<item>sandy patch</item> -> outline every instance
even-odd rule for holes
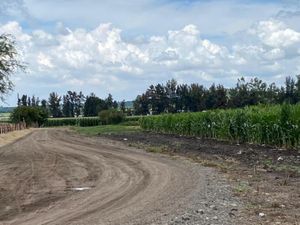
[[[15,131],[4,134],[0,134],[0,147],[4,146],[15,141],[15,140],[19,139],[32,132],[34,130],[32,129],[24,129],[26,130]]]

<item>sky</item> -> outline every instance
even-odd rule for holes
[[[248,78],[257,77],[267,82],[274,82],[281,86],[286,76],[300,74],[300,0],[148,0],[0,0],[0,34],[5,33],[14,35],[19,53],[19,59],[27,64],[27,72],[17,72],[11,78],[15,85],[14,91],[7,96],[3,106],[12,106],[16,104],[17,93],[37,96],[46,100],[52,90],[63,96],[68,90],[81,91],[87,95],[92,92],[104,99],[110,92],[116,100],[133,100],[137,95],[142,93],[152,84],[163,83],[173,78],[180,83],[197,83],[209,86],[213,83],[222,84],[226,87],[233,87],[240,76]]]

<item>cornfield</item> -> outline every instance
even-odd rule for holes
[[[101,125],[101,123],[100,118],[96,117],[85,117],[81,118],[52,118],[47,120],[44,125],[45,127],[64,126],[79,126],[83,127],[92,126],[96,126]]]
[[[141,127],[146,130],[163,133],[187,135],[213,139],[234,141],[238,143],[244,142],[281,147],[295,148],[299,148],[300,138],[300,104],[296,105],[291,105],[286,104],[282,105],[268,106],[269,105],[248,107],[241,109],[215,110],[193,113],[167,114],[155,116],[142,117],[140,120]]]
[[[102,123],[99,117],[78,117],[76,118],[48,118],[44,125],[46,127],[66,126],[78,126],[82,127],[95,126],[102,125]],[[140,118],[140,116],[131,116],[129,117],[125,117],[123,122],[127,123],[130,125],[134,123],[134,122],[138,123],[138,121]]]

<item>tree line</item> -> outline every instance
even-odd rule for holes
[[[65,95],[60,96],[55,92],[50,93],[48,100],[44,99],[40,101],[38,97],[33,96],[31,97],[26,95],[18,96],[17,103],[18,107],[24,106],[35,107],[40,107],[48,112],[49,116],[57,118],[62,117],[77,117],[81,115],[86,117],[93,116],[98,116],[99,112],[109,109],[118,109],[125,113],[126,110],[125,105],[125,100],[119,103],[113,99],[112,95],[110,93],[107,98],[103,99],[99,98],[93,92],[89,95],[85,96],[82,92],[71,91],[67,91]]]
[[[253,78],[247,81],[243,78],[239,78],[234,88],[226,88],[220,84],[213,84],[208,88],[196,83],[190,84],[178,84],[176,80],[173,79],[168,81],[164,84],[151,85],[143,94],[137,96],[134,102],[134,113],[138,115],[185,112],[194,112],[212,109],[239,108],[250,105],[267,104],[281,104],[285,102],[293,104],[300,102],[300,74],[294,78],[290,76],[286,77],[284,85],[279,87],[274,83],[268,84],[260,79],[258,78]]]

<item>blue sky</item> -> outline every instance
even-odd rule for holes
[[[17,93],[33,95],[48,99],[48,92],[55,91],[62,95],[68,90],[81,90],[86,94],[93,92],[104,98],[109,92],[118,100],[131,100],[144,91],[150,84],[161,83],[173,78],[182,83],[196,82],[206,85],[213,83],[221,83],[228,87],[233,86],[239,76],[251,77],[257,76],[264,80],[281,84],[285,76],[300,74],[300,5],[298,0],[263,0],[226,0],[221,1],[207,0],[203,1],[197,0],[71,0],[2,0],[0,8],[0,33],[12,33],[16,38],[21,55],[21,59],[28,63],[27,73],[17,73],[12,78],[15,84],[15,90],[7,98],[8,105],[15,105]]]

